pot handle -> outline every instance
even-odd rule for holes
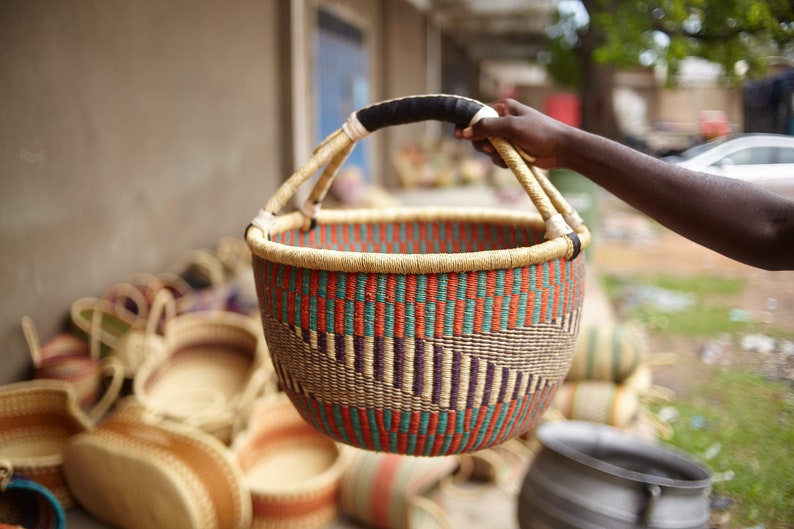
[[[656,484],[648,484],[645,489],[645,491],[648,497],[645,505],[640,512],[640,518],[638,527],[642,528],[647,527],[651,520],[651,517],[661,495],[661,488]]]

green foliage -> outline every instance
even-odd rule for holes
[[[576,82],[565,68],[579,50],[578,46],[588,33],[598,44],[593,53],[596,61],[625,68],[637,65],[665,67],[670,78],[677,72],[681,60],[687,57],[696,56],[722,64],[727,80],[738,81],[736,62],[743,61],[747,68],[746,76],[760,76],[765,74],[765,61],[769,56],[790,53],[794,42],[794,3],[787,0],[583,0],[582,4],[590,18],[587,22],[570,14],[577,11],[570,0],[557,2],[561,13],[549,33],[552,42],[547,51],[551,74],[562,82]]]
[[[670,404],[680,413],[673,425],[675,433],[669,443],[697,457],[708,459],[706,463],[718,478],[714,486],[714,493],[731,499],[734,503],[731,527],[746,527],[763,523],[767,527],[789,527],[794,517],[794,460],[791,456],[791,448],[794,444],[794,396],[784,384],[769,381],[758,375],[739,371],[721,371],[685,400],[677,400]]]

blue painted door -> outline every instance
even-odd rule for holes
[[[362,31],[321,8],[318,14],[318,28],[315,44],[316,69],[315,74],[315,91],[317,143],[339,128],[352,112],[369,104],[369,70],[364,41],[364,35]],[[358,143],[344,166],[356,165],[362,169],[368,181],[371,181],[368,152],[368,141]]]

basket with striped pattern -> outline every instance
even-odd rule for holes
[[[458,208],[454,207],[323,210],[319,208],[334,176],[359,139],[382,127],[430,119],[465,125],[496,112],[475,100],[445,95],[427,95],[387,101],[360,110],[318,147],[311,159],[279,188],[247,230],[265,335],[281,385],[307,422],[338,441],[367,450],[427,456],[472,452],[515,437],[533,426],[551,401],[571,364],[584,292],[584,249],[590,241],[589,230],[548,180],[528,163],[530,158],[500,138],[491,140],[535,204],[537,212],[504,211],[494,208]],[[299,187],[322,169],[302,209],[279,215]]]

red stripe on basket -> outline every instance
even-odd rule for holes
[[[277,284],[277,278],[281,265],[277,263],[272,264],[271,274],[268,279],[270,283],[269,289],[272,294],[270,312],[270,314],[274,316],[276,320],[280,320],[281,313],[280,310],[281,290],[280,285]]]
[[[513,293],[514,283],[514,270],[508,270],[505,274],[505,291],[508,297],[506,299],[508,313],[507,326],[508,329],[512,329],[516,327],[518,308],[518,304],[519,300],[517,295]]]
[[[387,450],[390,444],[390,438],[389,434],[390,430],[390,425],[387,425],[384,418],[384,414],[382,409],[374,409],[375,422],[380,439],[380,446],[382,450]]]
[[[405,338],[406,334],[405,331],[405,327],[408,322],[405,321],[405,302],[395,302],[394,307],[394,337],[401,338]]]
[[[439,438],[443,439],[443,432],[437,432],[440,412],[434,412],[429,415],[427,430],[427,434],[423,436],[422,450],[417,450],[417,454],[423,454],[425,451],[425,447],[428,441],[433,440],[432,453],[438,452],[437,451],[436,445]]]
[[[414,334],[417,339],[424,339],[426,336],[426,322],[425,318],[426,302],[416,301],[417,285],[417,275],[410,275],[406,277],[406,290],[410,292],[410,298],[412,303],[414,303],[414,311],[415,325]],[[427,299],[426,295],[425,291],[425,299]]]
[[[336,420],[334,410],[333,404],[330,402],[319,401],[313,397],[308,397],[311,399],[312,407],[318,408],[322,405],[325,409],[325,414],[328,420],[326,420],[331,431],[329,432],[335,439],[340,440],[346,439],[342,435]],[[345,407],[341,407],[344,411]]]
[[[329,279],[333,277],[333,281],[329,281],[329,290],[333,304],[331,308],[334,313],[334,333],[340,336],[343,336],[345,332],[344,326],[345,320],[345,304],[344,295],[337,291],[340,289],[336,273],[329,274]],[[331,283],[333,286],[333,290],[330,290]]]
[[[369,417],[366,408],[358,408],[357,411],[362,432],[361,431],[362,436],[366,449],[373,451],[375,450],[373,439],[372,431],[370,427]]]
[[[353,324],[353,332],[355,336],[362,337],[364,336],[365,321],[365,303],[362,299],[366,294],[366,286],[369,281],[365,281],[365,292],[361,293],[358,292],[359,277],[355,274],[352,273],[348,275],[348,299],[353,300],[354,313]]]
[[[540,314],[540,322],[548,322],[549,310],[549,297],[550,293],[548,289],[544,289],[541,293]]]
[[[417,241],[426,242],[428,241],[427,227],[427,223],[425,222],[420,221],[419,223],[418,221],[418,233],[419,236]]]
[[[433,429],[434,431],[438,429],[438,422],[442,413],[446,415],[446,431],[438,431],[434,436],[434,440],[432,450],[428,455],[433,456],[440,454],[444,444],[448,437],[448,433],[454,431],[455,425],[455,413],[447,410],[433,414]]]
[[[437,300],[436,304],[434,334],[434,337],[445,337],[445,325],[446,303],[447,291],[441,291],[442,287],[449,289],[449,285],[443,285],[439,283],[435,283],[435,290],[433,299]],[[448,274],[432,275],[435,281],[442,277],[449,278]],[[431,299],[429,295],[427,299]]]
[[[512,436],[517,426],[517,421],[512,420],[516,417],[516,412],[517,404],[516,400],[509,400],[507,406],[508,406],[503,420],[497,433],[497,436],[491,441],[495,442],[499,442],[507,436]]]
[[[319,271],[315,269],[311,269],[307,279],[309,283],[308,293],[308,299],[303,299],[303,303],[304,309],[302,315],[304,329],[310,328],[311,324],[311,316],[313,301],[316,311],[316,302],[319,297]]]
[[[480,430],[477,430],[478,433],[475,437],[480,437],[480,443],[487,446],[493,442],[492,437],[498,424],[504,424],[499,422],[504,404],[500,402],[494,405],[490,412],[490,417],[487,424],[483,425],[485,432],[480,436]],[[484,407],[480,412],[485,415],[488,409]]]

